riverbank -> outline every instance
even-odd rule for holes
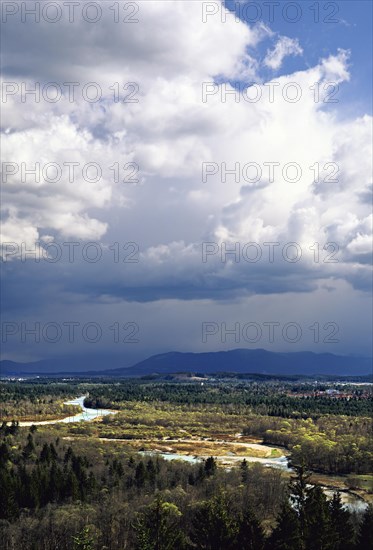
[[[288,465],[289,452],[285,448],[268,446],[257,440],[250,442],[219,440],[210,441],[205,439],[194,439],[154,440],[99,437],[99,440],[108,443],[123,443],[144,456],[159,456],[166,460],[180,460],[192,463],[198,463],[212,455],[221,467],[228,469],[238,466],[244,459],[249,463],[258,463],[265,467],[280,469],[289,479],[293,471]],[[347,476],[340,476],[312,473],[312,482],[321,485],[325,493],[330,498],[335,491],[340,491],[343,504],[356,511],[363,511],[373,500],[373,494],[363,490],[350,489],[347,485]],[[275,451],[277,457],[272,457]],[[234,449],[227,452],[227,448]]]
[[[202,439],[194,438],[192,439],[177,439],[155,440],[135,439],[137,440],[125,440],[134,450],[144,452],[156,453],[160,454],[166,458],[171,455],[190,461],[193,456],[197,459],[204,459],[210,456],[214,456],[218,462],[227,467],[231,467],[244,459],[248,462],[257,462],[267,466],[278,467],[287,471],[287,461],[288,451],[264,445],[259,439],[253,442]],[[103,440],[108,440],[111,438],[100,438]]]
[[[55,418],[41,421],[35,420],[19,421],[19,427],[28,427],[34,425],[39,426],[60,423],[71,423],[83,421],[92,421],[101,419],[105,416],[111,414],[116,414],[118,411],[103,409],[92,409],[84,407],[84,399],[88,396],[84,395],[66,402],[62,404],[68,406],[73,406],[80,411],[76,414],[62,417],[63,418]]]
[[[259,463],[265,467],[278,468],[290,477],[292,470],[288,465],[289,451],[279,446],[264,445],[262,440],[236,433],[232,435],[225,434],[223,438],[211,438],[207,437],[150,439],[146,438],[136,438],[96,437],[102,442],[121,442],[126,444],[135,451],[145,455],[158,455],[167,460],[184,460],[192,463],[200,461],[210,456],[215,456],[218,464],[227,469],[237,466],[245,459],[249,463]],[[345,504],[356,509],[364,509],[368,503],[373,501],[373,495],[364,490],[352,489],[346,486],[347,477],[341,476],[323,475],[314,473],[312,477],[313,482],[321,485],[326,493],[337,490],[341,492],[342,500]],[[38,421],[20,421],[19,426],[64,424],[101,421],[105,416],[117,414],[118,411],[109,409],[91,409],[84,406],[84,401],[86,394],[72,400],[65,402],[64,405],[78,407],[81,412],[63,418]]]

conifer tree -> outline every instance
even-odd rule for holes
[[[331,522],[329,508],[325,494],[320,486],[315,486],[310,490],[304,507],[305,529],[304,537],[307,550],[331,550],[332,546],[330,533],[331,529]]]
[[[249,477],[249,473],[248,464],[245,458],[243,460],[240,465],[241,477],[242,483],[246,484],[248,481]]]
[[[27,443],[24,448],[23,451],[23,457],[26,459],[30,458],[31,454],[34,452],[35,448],[34,442],[33,441],[33,437],[31,433],[29,433],[27,437]]]
[[[351,515],[348,510],[343,507],[341,500],[341,496],[339,492],[335,492],[332,499],[329,504],[330,516],[330,530],[329,535],[332,545],[333,550],[352,550],[353,548],[354,532],[351,523]]]
[[[311,474],[306,469],[304,464],[299,465],[294,465],[293,467],[295,471],[295,476],[292,476],[290,486],[290,499],[294,506],[294,508],[298,514],[299,519],[302,539],[303,540],[305,536],[305,505],[311,488],[310,483]]]
[[[295,510],[288,501],[285,501],[282,506],[280,513],[277,520],[277,525],[271,535],[267,545],[266,550],[304,550],[304,545],[302,540],[299,516]]]
[[[211,456],[205,460],[204,470],[207,476],[210,476],[214,474],[216,470],[217,467],[215,458]]]
[[[371,549],[373,546],[373,507],[371,504],[365,512],[363,518],[360,528],[357,545],[356,546],[356,550],[360,550]]]
[[[264,533],[262,528],[252,509],[249,506],[243,513],[240,519],[239,523],[236,546],[237,550],[263,550],[264,546]]]
[[[236,540],[238,533],[238,525],[232,512],[231,505],[228,501],[225,493],[221,491],[210,500],[206,501],[199,505],[195,513],[192,523],[191,539],[197,546],[200,550],[232,550],[236,548]]]

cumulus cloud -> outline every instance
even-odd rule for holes
[[[148,2],[141,3],[138,25],[113,25],[108,10],[100,23],[93,26],[79,19],[72,25],[67,22],[26,24],[14,21],[6,25],[4,79],[16,86],[7,99],[3,120],[3,155],[10,168],[3,183],[3,241],[32,246],[37,242],[98,241],[105,254],[97,265],[83,261],[51,263],[18,262],[20,254],[10,254],[9,270],[14,280],[24,281],[25,269],[30,280],[43,280],[44,290],[50,285],[64,303],[66,296],[76,295],[76,301],[90,299],[109,308],[111,301],[142,304],[172,300],[225,302],[289,294],[312,295],[326,286],[354,293],[369,289],[369,245],[371,222],[369,199],[371,118],[341,119],[338,104],[329,103],[331,93],[349,82],[349,51],[338,50],[310,68],[266,82],[262,80],[256,47],[272,31],[261,26],[252,27],[229,16],[224,24],[219,16],[202,23],[200,2]],[[70,102],[66,91],[59,102],[22,100],[22,85],[30,89],[36,84],[78,82],[75,100]],[[268,52],[263,65],[279,70],[285,56],[303,54],[298,40],[280,36],[275,48]],[[138,264],[114,263],[110,247],[114,243],[137,242],[139,249]],[[23,178],[22,163],[29,169],[39,162],[41,167],[53,162],[64,168],[60,181],[50,182],[42,170],[38,181],[31,175]],[[129,82],[137,83],[136,103],[114,101],[113,85]],[[256,263],[241,256],[244,245],[253,241],[261,247],[262,256]],[[97,102],[86,101],[81,93],[87,82],[95,82],[103,94]],[[285,261],[282,248],[293,241],[301,248],[302,256],[298,262]],[[123,165],[138,166],[137,183],[123,182]],[[92,162],[103,170],[97,182],[90,171],[85,178],[81,170]],[[239,261],[229,253],[223,262],[221,252],[239,244]],[[202,250],[206,241],[218,248],[203,261]],[[262,83],[239,91],[236,83],[255,80]],[[23,303],[43,301],[37,291],[23,298]],[[274,262],[270,262],[266,243],[276,243]],[[74,181],[70,181],[66,164],[77,163]],[[203,172],[207,162],[214,170],[204,181]],[[8,296],[8,306],[17,293],[12,286]],[[120,178],[115,178],[113,167],[118,162]],[[211,93],[202,97],[206,83]]]
[[[268,50],[266,56],[264,60],[264,64],[268,67],[274,70],[277,70],[281,68],[284,59],[288,56],[298,56],[303,54],[303,50],[299,43],[298,39],[294,39],[284,36],[280,36],[275,46],[272,50]]]
[[[111,196],[110,185],[106,184],[103,177],[98,180],[96,165],[98,160],[104,159],[107,154],[107,146],[94,140],[87,130],[80,131],[67,116],[51,118],[48,128],[35,128],[7,134],[3,140],[3,162],[2,189],[5,207],[7,208],[5,230],[15,224],[32,228],[32,234],[40,236],[41,231],[53,229],[64,237],[75,237],[83,239],[98,239],[105,233],[107,224],[89,216],[87,210],[94,207],[103,208],[109,203]]]

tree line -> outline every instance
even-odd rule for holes
[[[175,404],[217,404],[221,406],[230,406],[235,405],[258,414],[288,418],[311,418],[315,419],[326,414],[353,416],[370,416],[372,412],[372,402],[367,389],[365,393],[359,388],[350,388],[351,397],[343,397],[336,399],[325,395],[311,395],[303,396],[303,392],[307,391],[311,392],[315,390],[315,386],[311,385],[292,386],[270,382],[232,383],[228,382],[214,383],[182,383],[148,382],[129,380],[114,385],[106,384],[98,384],[89,390],[89,395],[84,402],[87,407],[120,409],[125,407],[125,403],[129,401],[152,401],[167,402]],[[293,394],[289,395],[292,390]]]
[[[372,544],[373,513],[371,507],[362,515],[351,513],[343,507],[338,492],[328,501],[320,487],[313,484],[304,466],[296,467],[295,477],[288,483],[281,472],[242,462],[238,468],[228,471],[218,467],[213,456],[194,465],[178,461],[170,462],[154,456],[142,456],[117,447],[113,448],[87,440],[67,442],[32,427],[27,431],[19,428],[16,434],[3,434],[0,449],[0,518],[4,550],[106,549],[151,550],[364,550]]]

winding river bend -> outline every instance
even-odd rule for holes
[[[59,419],[43,421],[31,421],[19,422],[19,426],[44,425],[62,423],[74,423],[84,421],[91,421],[110,414],[116,414],[116,411],[105,409],[98,409],[88,408],[84,406],[85,395],[73,399],[63,404],[68,405],[81,406],[82,412],[78,414]],[[292,471],[288,466],[287,457],[284,455],[277,458],[264,458],[249,456],[234,456],[228,455],[217,457],[217,460],[227,467],[231,467],[232,463],[239,462],[245,458],[248,462],[255,462],[260,463],[264,466],[281,469],[288,472]],[[153,451],[140,451],[140,454],[147,455],[160,456],[167,460],[183,460],[192,463],[200,462],[204,457],[169,452]],[[346,507],[354,511],[363,511],[368,505],[362,498],[348,491],[341,490],[341,498]],[[333,491],[328,487],[323,487],[325,494],[331,498]],[[250,445],[261,448],[265,448],[265,446],[260,444],[245,444],[249,447]],[[118,439],[99,438],[104,441],[122,441]],[[334,476],[330,476],[331,482]],[[128,443],[128,440],[121,440]]]
[[[70,423],[84,421],[91,421],[106,415],[111,414],[116,414],[116,411],[103,409],[98,409],[86,408],[84,405],[84,399],[87,397],[84,395],[72,400],[64,403],[64,405],[70,405],[81,406],[82,412],[76,415],[66,417],[62,419],[58,419],[43,421],[31,421],[19,422],[19,426],[44,425],[59,423]]]

